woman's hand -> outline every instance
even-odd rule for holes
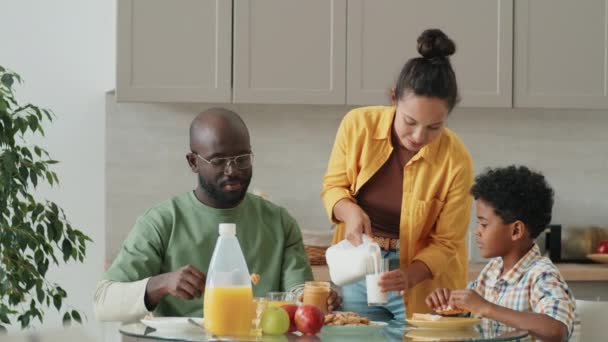
[[[399,292],[403,296],[406,294],[409,288],[408,276],[406,272],[399,269],[387,272],[381,274],[378,284],[382,292],[388,292],[392,291]]]
[[[362,244],[362,234],[364,233],[370,237],[373,237],[371,226],[371,222],[368,215],[359,206],[348,199],[341,199],[334,207],[334,216],[345,224],[345,239],[355,246]]]
[[[434,312],[438,312],[446,310],[449,306],[449,302],[451,290],[446,288],[439,288],[434,291],[426,297],[425,302]]]

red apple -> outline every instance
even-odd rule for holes
[[[295,332],[297,329],[295,322],[295,314],[298,308],[298,306],[294,304],[287,304],[280,307],[283,309],[288,313],[289,318],[290,322],[290,326],[288,332]]]
[[[608,240],[604,240],[599,242],[596,249],[596,253],[604,254],[608,254]]]
[[[302,305],[296,310],[295,317],[295,322],[297,329],[301,332],[306,335],[314,335],[320,332],[324,324],[324,315],[320,309],[315,306],[311,305]]]

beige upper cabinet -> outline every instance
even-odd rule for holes
[[[345,73],[346,47],[346,0],[234,0],[234,29],[233,102],[238,103],[286,103],[319,104],[344,104],[346,83]]]
[[[117,21],[118,28],[117,67],[117,101],[174,102],[231,102],[231,66],[232,0],[118,0],[117,5],[118,14]]]
[[[360,0],[348,0],[347,57],[347,104],[363,105],[389,103],[389,94],[405,62],[410,58],[419,56],[416,49],[416,39],[425,28],[440,28],[455,41],[457,48],[456,54],[451,58],[456,74],[463,106],[482,107],[512,107],[513,0],[461,0],[455,1],[433,0],[376,0],[372,1]]]
[[[462,99],[461,106],[488,107],[608,108],[608,0],[457,0],[198,0],[118,0],[117,5],[117,101],[156,102],[278,103],[369,105],[389,103],[389,94],[403,65],[409,58],[417,57],[416,39],[425,28],[441,28],[456,42],[457,50],[452,59]]]
[[[570,0],[515,0],[515,88],[514,103],[516,107],[581,108],[608,108],[608,61],[606,52],[608,48],[607,21],[608,1],[601,0],[574,1]]]

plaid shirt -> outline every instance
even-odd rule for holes
[[[507,273],[501,276],[503,265],[502,258],[494,258],[486,265],[476,280],[469,284],[468,288],[474,290],[487,300],[498,305],[518,311],[529,311],[547,315],[565,324],[570,334],[572,334],[575,314],[575,302],[571,292],[556,266],[547,257],[542,257],[538,247],[536,243]],[[499,335],[516,329],[499,322],[488,320],[482,320],[484,332]]]

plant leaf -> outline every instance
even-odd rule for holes
[[[54,182],[54,179],[52,174],[48,171],[46,171],[45,176],[46,174],[46,178],[50,185],[53,186]]]
[[[3,323],[8,324],[10,325],[11,323],[6,313],[0,313],[0,321]]]
[[[36,290],[37,294],[37,298],[40,303],[42,303],[44,301],[45,297],[45,293],[42,287],[43,286],[37,286]]]
[[[12,75],[7,73],[7,74],[2,75],[1,79],[1,83],[5,85],[6,87],[11,88],[14,82],[13,77]]]
[[[78,322],[78,323],[82,324],[81,316],[80,315],[76,310],[72,310],[71,314],[72,318]]]
[[[58,311],[60,310],[62,303],[62,299],[60,295],[56,294],[54,295],[53,296],[53,303],[55,307],[57,310]]]
[[[69,312],[66,312],[63,317],[62,321],[64,326],[70,326],[71,324],[71,317]]]
[[[70,258],[72,253],[73,247],[71,243],[68,239],[64,239],[62,243],[62,249],[64,260],[65,261],[66,261]]]
[[[35,188],[36,186],[37,188],[37,177],[36,173],[30,173],[30,178]]]
[[[18,317],[18,319],[21,323],[21,327],[22,329],[28,326],[30,321],[30,317],[29,313],[26,313]]]

